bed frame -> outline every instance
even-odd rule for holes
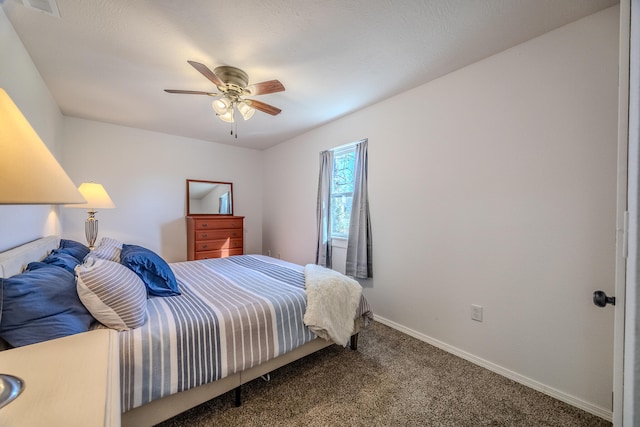
[[[123,413],[121,421],[123,426],[152,426],[232,390],[236,391],[236,406],[241,405],[241,385],[251,381],[272,371],[333,344],[331,341],[317,338],[289,352],[244,371],[236,373],[219,380],[197,387],[158,399]],[[55,236],[48,236],[0,253],[0,278],[9,277],[22,272],[29,262],[41,260],[52,250],[58,247],[60,239]],[[354,321],[354,332],[351,338],[351,348],[356,351],[358,333],[360,329],[360,321]],[[0,350],[4,349],[0,342]]]
[[[45,258],[51,251],[59,246],[60,239],[55,236],[47,236],[0,253],[0,278],[7,278],[20,273],[26,268],[27,264],[33,261],[39,261]]]

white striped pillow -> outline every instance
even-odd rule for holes
[[[77,281],[77,291],[81,301],[94,318],[106,326],[120,331],[141,326],[146,322],[147,292],[144,282],[132,271],[118,263],[89,256],[85,259],[85,263],[76,267]]]
[[[120,262],[120,258],[121,250],[123,244],[119,241],[108,237],[103,237],[101,240],[99,245],[92,251],[86,256],[93,256],[93,257],[112,261],[116,262]]]

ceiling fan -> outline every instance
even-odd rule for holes
[[[220,98],[213,101],[213,108],[222,121],[234,123],[234,110],[237,109],[245,121],[252,117],[256,110],[275,116],[280,113],[280,109],[260,101],[246,98],[246,96],[255,96],[284,91],[284,87],[279,80],[271,80],[249,85],[247,73],[238,68],[230,66],[220,66],[211,71],[206,65],[193,61],[186,61],[215,85],[219,92],[211,92],[184,90],[164,89],[169,93],[205,95]]]

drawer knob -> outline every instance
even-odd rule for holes
[[[208,248],[208,245],[206,244],[202,246],[204,249]]]
[[[208,224],[204,223],[203,225],[202,223],[202,227],[208,227]]]
[[[207,238],[208,236],[208,234],[204,233],[200,235],[204,238]]]

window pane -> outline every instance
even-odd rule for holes
[[[334,159],[334,164],[332,188],[332,193],[352,193],[354,186],[355,151],[353,150],[337,156]]]
[[[333,196],[332,199],[331,213],[332,217],[332,228],[331,233],[333,236],[344,237],[348,236],[352,202],[352,195],[342,195],[340,196]]]
[[[348,236],[353,192],[354,188],[355,146],[350,148],[338,150],[335,154],[332,175],[332,184],[331,192],[332,196],[331,219],[332,223],[331,230],[331,235],[335,237],[347,238]]]

